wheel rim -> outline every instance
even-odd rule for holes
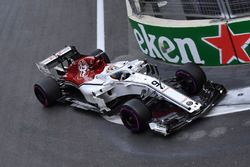
[[[45,93],[40,86],[36,85],[34,87],[34,91],[36,96],[40,103],[44,105],[46,108],[48,105],[48,101],[47,97]]]
[[[185,91],[190,93],[193,94],[197,92],[197,86],[196,82],[192,76],[192,75],[189,74],[189,73],[182,71],[178,71],[176,72],[177,80],[181,81],[179,80],[184,80],[181,83],[182,89],[185,90]]]
[[[138,117],[134,111],[127,107],[123,107],[120,112],[122,121],[125,127],[126,127],[132,131],[139,131],[140,129],[140,124],[138,118]]]

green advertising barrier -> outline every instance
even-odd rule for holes
[[[159,59],[167,63],[178,64],[183,64],[188,62],[192,62],[209,66],[230,65],[235,64],[250,63],[250,58],[250,18],[234,20],[229,22],[225,21],[212,20],[208,21],[201,21],[200,25],[197,21],[169,21],[165,19],[161,19],[148,16],[137,17],[131,14],[128,9],[129,22],[130,20],[134,35],[138,43],[140,49],[144,54],[154,58]]]
[[[228,29],[230,30],[231,38],[237,57],[240,63],[245,63],[250,62],[250,23],[250,18],[243,18],[245,19],[241,19],[233,20],[228,22]]]

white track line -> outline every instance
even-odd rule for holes
[[[233,90],[229,90],[227,94],[223,100],[216,106],[210,111],[208,113],[205,117],[209,117],[216,116],[233,113],[249,110],[250,110],[250,87],[246,87],[246,88],[237,89]]]
[[[103,49],[101,50],[105,51],[105,39],[104,22],[104,5],[103,0],[97,0],[97,48],[99,49]]]
[[[246,111],[250,110],[250,87],[245,88],[237,89],[233,90],[229,90],[227,94],[223,100],[210,111],[209,111],[207,115],[204,115],[204,117],[211,117],[228,114]],[[119,116],[117,115],[113,115],[115,116],[107,117],[109,116],[104,116],[104,120],[105,119],[110,122],[122,125],[123,124]]]
[[[208,113],[208,114],[203,117],[212,117],[222,115],[235,113],[240,112],[246,111],[250,110],[250,104],[239,104],[239,105],[223,106],[217,106],[209,112]]]

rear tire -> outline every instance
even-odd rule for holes
[[[106,55],[106,51],[105,53],[104,51],[100,49],[97,49],[90,54],[92,56],[96,56],[100,54],[100,55],[104,60],[106,63],[110,63],[110,60],[107,54]]]
[[[121,106],[120,112],[120,116],[123,123],[125,127],[129,129],[132,132],[136,133],[144,131],[147,127],[147,123],[151,120],[152,116],[151,113],[142,101],[138,99],[133,99],[126,102],[126,103]]]
[[[54,105],[56,102],[61,96],[61,91],[59,86],[55,79],[54,79],[50,77],[47,77],[37,82],[34,86],[34,91],[35,95],[40,103],[45,107],[48,107]]]
[[[177,79],[177,81],[183,81],[179,84],[181,84],[183,90],[189,94],[192,95],[194,95],[200,92],[201,91],[203,86],[207,80],[206,76],[204,72],[198,65],[191,63],[186,63],[188,64],[184,64],[182,68],[178,70],[177,70],[175,75]]]

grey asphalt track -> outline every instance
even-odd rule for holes
[[[90,112],[85,112],[62,105],[58,105],[48,109],[41,106],[33,95],[32,86],[42,76],[36,68],[34,63],[43,59],[67,45],[75,45],[83,53],[89,53],[95,49],[96,45],[96,2],[92,0],[77,0],[73,1],[65,0],[0,0],[0,74],[1,78],[0,87],[0,167],[76,167],[80,166],[91,167],[107,166],[111,167],[144,166],[165,166],[200,166],[204,167],[219,166],[248,166],[250,157],[250,112],[245,112],[203,119],[199,120],[190,126],[175,134],[165,138],[150,132],[137,135],[131,133],[123,127],[106,121],[98,115]],[[125,2],[118,0],[105,0],[105,15],[106,49],[112,59],[142,57],[136,45],[126,19]],[[232,69],[228,68],[218,69],[227,73],[223,77],[217,69],[205,68],[210,78],[223,83],[230,88],[235,88],[250,85],[248,77],[250,68],[247,64],[244,68],[236,66]],[[171,75],[176,67],[168,66],[168,71],[164,70],[166,65],[156,62],[161,68],[162,74],[167,76]],[[117,57],[117,56],[129,54],[125,57]]]

